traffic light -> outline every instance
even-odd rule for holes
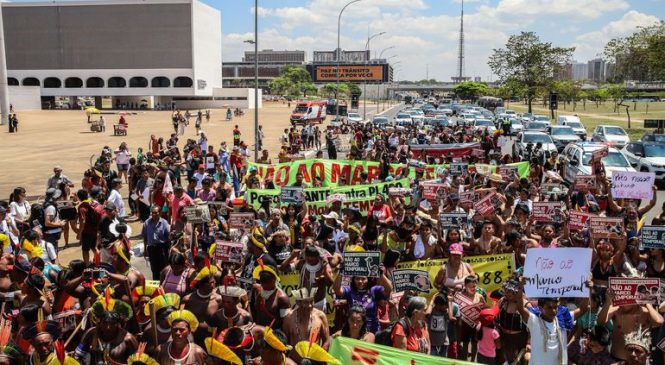
[[[551,92],[550,95],[550,102],[549,100],[551,110],[557,110],[558,108],[558,93],[554,92]]]

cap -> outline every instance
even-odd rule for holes
[[[109,201],[110,202],[106,202],[105,206],[104,204],[104,209],[107,210],[115,210],[116,208],[115,204],[114,203]]]
[[[61,191],[58,189],[52,188],[48,188],[46,191],[45,195],[54,199],[55,199],[59,198],[61,195]]]
[[[198,169],[205,169],[205,165],[204,164],[200,164],[199,166],[198,164]]]
[[[463,247],[461,244],[457,243],[453,243],[452,245],[451,243],[449,250],[451,255],[455,255],[455,254],[459,255],[463,255]]]

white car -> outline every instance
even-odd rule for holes
[[[413,122],[419,124],[417,125],[421,125],[424,120],[424,112],[421,111],[423,110],[412,110],[407,113],[410,114],[410,115]]]
[[[475,119],[473,123],[474,131],[485,130],[486,130],[491,134],[495,134],[493,133],[497,130],[494,124],[491,120],[487,119],[479,119]]]
[[[570,144],[565,148],[562,154],[567,163],[564,163],[564,172],[563,177],[566,182],[573,184],[577,175],[591,175],[591,167],[590,165],[593,151],[606,147],[606,145],[601,143],[577,142],[579,143]],[[635,172],[635,170],[630,164],[624,155],[615,148],[610,147],[608,150],[608,155],[601,160],[607,178],[611,178],[613,171],[620,171]]]
[[[571,127],[576,135],[578,135],[582,140],[586,140],[587,136],[587,132],[585,127],[577,116],[559,116],[557,119],[557,124]]]
[[[363,120],[362,116],[360,114],[356,113],[348,113],[347,118],[348,123],[353,124],[361,123]]]
[[[405,113],[400,112],[399,114],[398,112],[394,118],[395,125],[409,125],[412,123],[413,119],[411,114]]]
[[[509,118],[509,119],[511,123],[511,134],[517,134],[524,131],[524,126],[521,121],[516,118]]]
[[[536,150],[539,143],[541,144],[540,151],[545,152],[540,156],[547,157],[553,152],[557,152],[557,148],[550,135],[540,132],[527,131],[520,134],[517,141],[513,145],[513,152],[514,156],[519,156],[525,159],[529,159]]]
[[[473,114],[468,113],[464,113],[460,115],[458,119],[458,125],[460,125],[460,123],[468,125],[472,125],[475,120],[476,120],[477,116]]]
[[[661,143],[639,141],[637,142],[632,142],[627,144],[621,152],[628,160],[631,165],[637,170],[643,172],[654,172],[657,180],[665,180],[665,144]]]
[[[617,126],[609,125],[600,125],[596,127],[592,135],[592,141],[601,142],[605,142],[616,147],[616,148],[621,149],[627,144],[630,143],[630,138],[623,128]]]
[[[551,124],[550,118],[548,116],[542,115],[533,115],[531,119],[532,121],[537,122],[541,122],[547,124],[547,126],[550,126]]]

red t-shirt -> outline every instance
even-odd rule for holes
[[[406,337],[407,341],[406,346],[406,350],[416,352],[427,353],[427,349],[430,343],[429,334],[425,324],[423,321],[422,326],[416,328],[412,326],[408,329],[409,335],[405,336],[405,330],[399,322],[395,324],[391,338],[393,342],[393,347],[396,347],[396,342],[395,340],[396,336]]]
[[[388,205],[387,204],[383,204],[380,208],[376,208],[373,204],[369,210],[368,215],[373,215],[379,219],[381,221],[385,220],[391,217],[392,217],[390,209]]]

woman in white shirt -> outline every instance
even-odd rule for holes
[[[126,216],[125,205],[122,197],[119,192],[122,186],[122,182],[119,178],[112,180],[111,186],[111,190],[107,199],[107,202],[110,202],[114,204],[117,210],[117,215],[119,218],[123,218]]]
[[[21,187],[16,187],[10,196],[10,213],[16,224],[19,229],[23,231],[29,226],[29,221],[31,208],[31,204],[26,200],[26,190]]]
[[[114,150],[115,156],[115,161],[117,166],[118,172],[120,178],[124,178],[125,183],[127,183],[128,176],[128,172],[130,163],[129,161],[132,155],[129,151],[125,142],[122,142],[118,149]]]

